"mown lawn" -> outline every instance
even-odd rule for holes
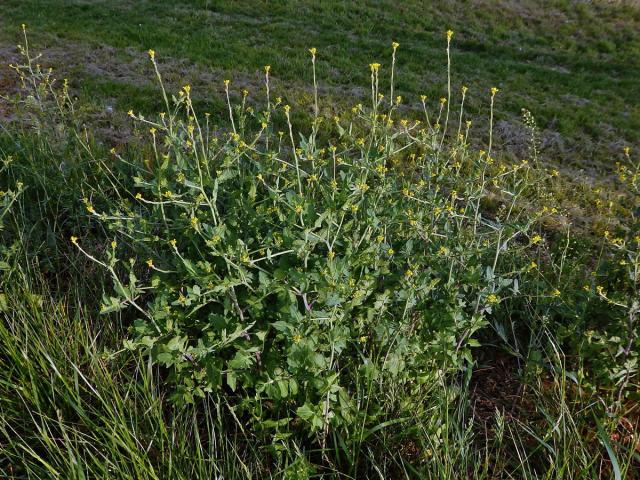
[[[311,73],[307,48],[318,48],[318,72],[325,111],[329,114],[334,104],[354,104],[366,95],[369,78],[368,63],[382,62],[382,85],[387,85],[391,41],[399,41],[397,91],[410,107],[418,107],[420,94],[427,94],[434,106],[445,91],[445,29],[455,30],[452,52],[454,91],[466,83],[470,88],[468,104],[471,112],[486,114],[489,87],[496,86],[501,90],[498,106],[500,125],[498,136],[506,141],[519,127],[520,109],[528,108],[547,132],[543,138],[548,157],[559,163],[588,167],[610,165],[613,152],[640,139],[640,110],[636,100],[640,92],[640,9],[624,2],[521,1],[397,2],[338,2],[194,1],[190,2],[113,0],[109,1],[10,0],[3,2],[0,37],[5,46],[1,51],[8,56],[18,37],[21,22],[28,24],[36,50],[54,50],[42,62],[68,73],[77,91],[93,101],[97,110],[115,102],[120,110],[137,109],[152,111],[159,107],[144,51],[154,48],[169,79],[177,86],[189,82],[197,86],[197,97],[211,111],[222,111],[222,78],[231,78],[236,91],[247,88],[255,95],[261,94],[263,65],[271,65],[277,93],[300,102],[299,91],[308,91]],[[54,55],[63,47],[64,54]]]

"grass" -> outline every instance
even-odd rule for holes
[[[319,50],[318,71],[325,109],[335,104],[337,98],[361,99],[368,77],[368,64],[374,59],[385,61],[391,40],[399,41],[397,93],[416,106],[420,94],[426,94],[434,104],[445,92],[446,83],[442,73],[446,60],[441,47],[443,29],[452,28],[456,33],[452,55],[456,71],[452,82],[457,93],[463,82],[470,82],[470,112],[486,113],[487,104],[480,101],[491,86],[498,86],[502,93],[498,108],[505,142],[517,128],[521,108],[531,108],[542,129],[561,134],[560,142],[549,136],[548,156],[560,162],[581,167],[610,165],[610,155],[624,144],[639,142],[640,114],[634,102],[640,92],[636,80],[640,72],[640,39],[637,33],[640,19],[637,7],[621,2],[586,5],[566,1],[540,2],[435,2],[424,5],[419,2],[405,2],[401,9],[388,2],[354,4],[334,1],[317,4],[306,2],[191,2],[187,5],[168,1],[63,2],[53,0],[6,1],[1,33],[8,44],[15,43],[21,23],[27,23],[35,33],[34,42],[45,47],[64,46],[65,55],[58,64],[71,69],[76,88],[91,92],[97,108],[115,99],[121,112],[137,106],[154,111],[147,99],[157,98],[140,85],[148,77],[135,58],[151,47],[157,50],[172,83],[186,80],[200,88],[205,98],[212,99],[211,91],[221,94],[223,78],[233,78],[233,88],[258,91],[261,66],[271,64],[278,94],[299,99],[310,83],[307,49],[313,46]],[[116,64],[131,64],[123,78],[108,73]],[[98,74],[82,64],[106,66],[107,74]],[[185,61],[195,66],[184,79],[181,70]],[[114,53],[99,54],[104,47],[115,48]],[[470,7],[475,12],[471,20],[465,13]]]
[[[15,121],[0,124],[0,473],[3,478],[217,478],[636,479],[640,464],[637,301],[640,265],[640,168],[635,150],[622,148],[637,141],[638,8],[630,4],[580,4],[561,2],[364,3],[170,2],[71,2],[7,1],[0,42],[15,43],[20,23],[29,23],[32,52],[44,46],[43,62],[71,79],[70,97],[44,73],[23,71],[39,88],[16,91],[1,106]],[[474,119],[469,137],[448,135],[422,117],[419,94],[428,94],[431,119],[437,116],[439,97],[448,96],[444,25],[452,28],[453,89],[449,133],[457,128],[461,79],[472,79],[463,117]],[[354,103],[371,104],[369,86],[380,60],[380,90],[387,94],[391,39],[400,43],[394,89],[404,100],[392,109],[385,100],[352,110]],[[173,103],[165,105],[146,50],[153,48]],[[271,107],[265,106],[263,65],[272,65]],[[309,47],[318,48],[319,93],[314,89]],[[532,110],[541,129],[519,116],[521,106]],[[232,78],[231,105],[225,100],[223,78]],[[244,86],[252,110],[237,108]],[[314,122],[314,95],[318,93],[322,122]],[[577,166],[595,169],[593,177],[576,176]],[[13,89],[14,81],[0,75],[0,84]]]

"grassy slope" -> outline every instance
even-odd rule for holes
[[[397,91],[411,103],[417,103],[419,94],[428,94],[434,105],[445,90],[444,30],[451,27],[455,32],[453,53],[455,91],[464,83],[470,84],[471,111],[486,113],[488,87],[496,85],[502,90],[499,107],[507,135],[518,125],[512,122],[524,106],[533,112],[541,126],[562,135],[560,140],[548,134],[549,154],[557,160],[587,166],[594,160],[607,164],[622,145],[640,141],[640,110],[635,101],[640,93],[640,9],[618,2],[605,4],[530,0],[519,2],[478,0],[454,2],[405,2],[399,7],[391,1],[360,3],[334,1],[320,2],[211,1],[203,0],[189,2],[112,0],[108,1],[8,0],[3,3],[0,40],[7,45],[15,44],[21,22],[27,23],[37,47],[64,47],[71,52],[58,60],[63,71],[76,79],[75,85],[97,104],[114,100],[119,108],[155,109],[153,87],[143,81],[149,72],[138,62],[147,48],[154,48],[169,65],[164,65],[174,83],[189,81],[206,91],[206,107],[216,110],[222,105],[211,93],[219,92],[222,78],[233,77],[236,87],[257,90],[262,66],[271,63],[276,83],[276,93],[305,89],[311,83],[307,47],[316,46],[319,52],[319,74],[326,96],[352,103],[366,92],[369,62],[379,61],[388,67],[391,40],[400,42]],[[115,69],[118,62],[135,65],[127,75],[104,75],[103,69]],[[85,56],[74,56],[70,45],[81,46]],[[102,55],[94,48],[115,47]]]

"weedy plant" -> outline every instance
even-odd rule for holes
[[[319,116],[317,86],[311,130],[305,133],[291,123],[291,107],[267,95],[264,110],[254,114],[244,102],[233,106],[225,80],[231,132],[214,136],[209,118],[195,112],[189,85],[170,98],[165,92],[166,111],[151,119],[129,112],[132,119],[148,128],[153,153],[144,162],[131,165],[137,171],[116,203],[101,207],[85,197],[86,208],[114,237],[104,256],[93,253],[74,235],[71,240],[80,250],[110,273],[115,287],[104,298],[102,313],[134,308],[137,316],[127,348],[148,353],[153,362],[166,367],[176,400],[191,402],[208,394],[225,394],[235,414],[255,422],[255,427],[281,436],[297,429],[316,435],[323,446],[331,434],[362,439],[387,424],[402,422],[400,411],[443,378],[472,364],[471,348],[478,344],[475,335],[502,300],[518,294],[520,275],[530,269],[520,255],[539,239],[528,234],[535,221],[517,206],[520,197],[533,193],[538,177],[527,162],[497,166],[489,146],[487,152],[471,149],[461,107],[457,130],[449,131],[450,86],[431,122],[425,98],[423,120],[403,119],[400,96],[389,105],[379,88],[380,64],[371,63],[371,106],[358,105],[332,120]],[[393,400],[383,412],[374,398],[392,394]],[[153,51],[148,52],[163,91],[160,66]],[[332,121],[338,135],[323,135],[322,125]],[[500,204],[495,212],[486,208],[491,196]],[[287,131],[273,131],[279,116]],[[269,67],[265,67],[265,89],[269,95]],[[309,50],[315,74],[316,49]],[[114,150],[113,155],[122,162],[132,162]],[[497,89],[490,90],[491,113]]]
[[[617,400],[620,407],[625,399],[640,400],[639,392],[629,388],[632,384],[638,384],[640,342],[638,313],[640,313],[640,226],[638,222],[638,210],[640,195],[640,161],[632,159],[630,147],[625,147],[623,162],[617,162],[618,180],[623,186],[624,194],[619,202],[624,205],[628,213],[623,222],[610,231],[607,227],[602,233],[602,257],[594,272],[595,280],[585,284],[583,288],[591,296],[602,303],[604,308],[614,310],[608,322],[586,332],[587,340],[586,356],[596,364],[596,383],[612,384],[616,386]]]

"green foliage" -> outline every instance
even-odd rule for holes
[[[522,215],[515,202],[532,191],[536,173],[525,163],[495,168],[491,154],[470,149],[461,122],[453,138],[438,124],[446,118],[442,106],[435,124],[402,118],[397,102],[387,111],[378,89],[378,66],[371,65],[373,107],[368,110],[359,105],[334,120],[338,135],[323,141],[322,118],[316,117],[308,134],[294,133],[289,107],[276,100],[256,115],[244,102],[234,109],[229,103],[232,132],[212,135],[208,117],[199,118],[193,108],[189,85],[167,102],[166,111],[153,121],[131,112],[132,118],[148,126],[154,151],[136,170],[117,204],[102,207],[85,198],[86,209],[115,235],[111,247],[97,259],[79,243],[79,248],[111,273],[115,288],[104,295],[103,314],[131,307],[138,311],[127,348],[150,354],[152,361],[167,368],[177,399],[189,402],[209,394],[226,393],[240,411],[266,430],[286,431],[296,425],[312,433],[351,430],[361,424],[360,436],[380,420],[375,405],[360,407],[372,394],[385,392],[393,385],[404,392],[400,404],[419,394],[436,378],[472,364],[471,347],[478,344],[475,335],[503,296],[518,295],[520,275],[527,272],[516,254],[528,248],[527,233],[533,221]],[[507,191],[496,213],[485,210],[485,197]],[[272,121],[278,115],[286,121],[290,135],[272,131]],[[135,163],[114,151],[120,162]],[[122,258],[122,245],[133,256]]]

